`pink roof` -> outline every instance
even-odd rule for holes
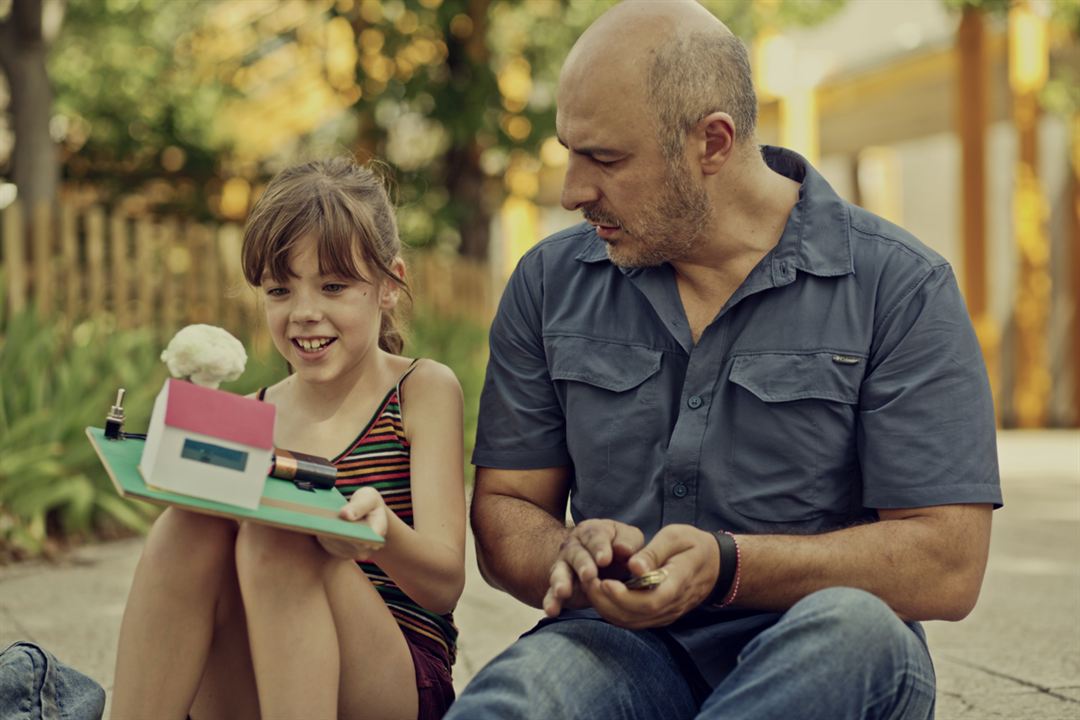
[[[273,448],[273,432],[276,408],[271,404],[231,393],[204,387],[170,377],[168,381],[168,392],[165,425],[218,438],[245,445],[266,449]]]

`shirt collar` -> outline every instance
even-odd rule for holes
[[[762,146],[761,151],[766,164],[774,171],[800,183],[799,199],[793,208],[781,237],[774,251],[774,262],[789,261],[799,270],[823,277],[844,275],[854,272],[851,248],[850,224],[847,206],[815,168],[797,153],[780,147]]]
[[[792,210],[783,233],[774,251],[774,262],[778,264],[788,260],[797,269],[819,276],[838,276],[853,272],[849,219],[846,205],[816,169],[797,153],[780,147],[762,146],[761,151],[766,164],[773,170],[801,184],[798,202]],[[576,229],[586,234],[586,241],[575,259],[588,263],[608,261],[606,246],[589,223],[582,222]]]
[[[594,228],[589,222],[583,222],[574,228],[574,231],[579,231],[585,233],[586,239],[583,247],[576,257],[577,260],[588,263],[592,263],[609,260],[605,244],[596,233]]]

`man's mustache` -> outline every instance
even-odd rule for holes
[[[582,208],[582,214],[586,221],[594,224],[608,226],[621,226],[619,219],[612,214],[607,212],[600,208],[593,206]]]

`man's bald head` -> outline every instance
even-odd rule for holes
[[[713,112],[727,112],[734,120],[737,143],[753,143],[757,108],[746,46],[721,22],[694,0],[625,0],[602,15],[583,33],[567,56],[559,84],[577,83],[606,76],[637,85],[654,113],[661,147],[666,157],[672,161],[682,152],[687,134],[700,119]]]

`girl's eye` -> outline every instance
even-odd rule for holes
[[[323,286],[324,291],[331,293],[339,293],[345,290],[348,287],[342,283],[328,283]]]
[[[288,294],[288,289],[281,287],[272,287],[267,290],[266,294],[271,297],[282,297]]]

